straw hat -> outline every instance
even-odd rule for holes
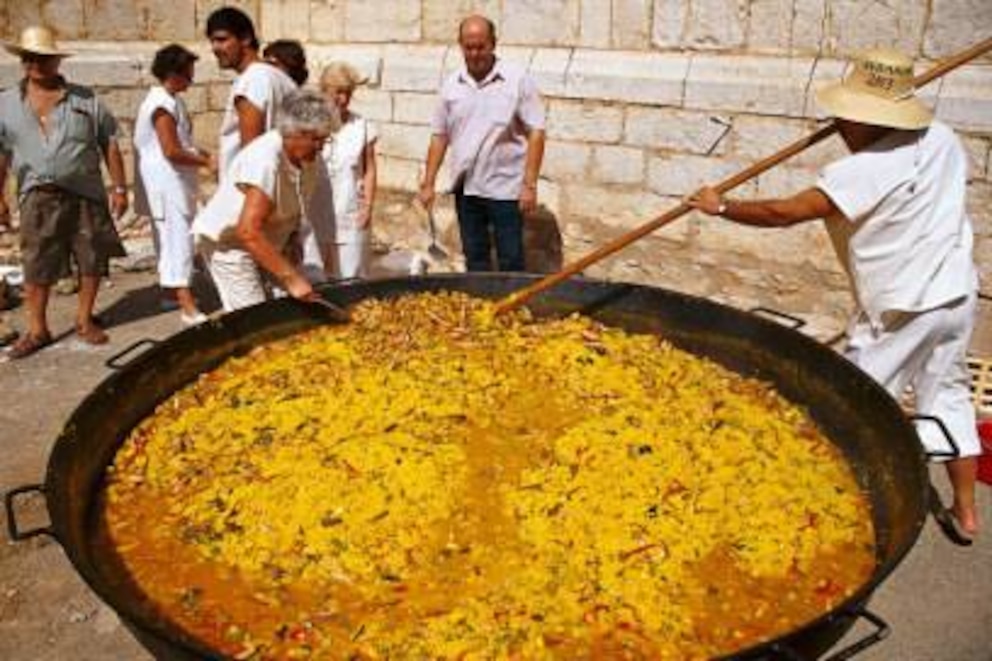
[[[866,52],[855,58],[853,68],[843,81],[821,88],[816,95],[817,101],[827,112],[836,117],[861,123],[894,128],[915,130],[927,127],[933,119],[933,112],[914,96],[913,73],[913,61],[908,57],[891,49],[879,49]]]
[[[16,56],[21,57],[27,53],[38,55],[67,57],[73,54],[68,51],[60,50],[56,44],[53,32],[48,28],[41,26],[31,26],[24,29],[21,33],[19,43],[6,42],[2,45],[6,50]]]

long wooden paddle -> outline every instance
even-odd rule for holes
[[[691,207],[683,202],[662,215],[617,238],[552,274],[508,296],[499,302],[496,307],[497,314],[517,308],[536,295],[579,273],[591,265],[620,250],[633,242],[692,211]],[[714,186],[715,190],[722,194],[731,190],[823,140],[836,132],[837,128],[833,121],[815,132],[789,145],[778,152],[765,158]],[[957,68],[992,49],[992,38],[989,38],[952,57],[948,58],[914,79],[915,88],[919,88]]]

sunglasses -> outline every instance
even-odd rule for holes
[[[41,64],[60,59],[58,55],[49,55],[26,52],[21,54],[21,61],[25,64]]]

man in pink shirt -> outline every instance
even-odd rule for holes
[[[524,271],[523,216],[534,211],[537,205],[537,181],[544,153],[544,108],[534,82],[523,69],[495,56],[496,35],[494,25],[485,17],[474,15],[463,20],[459,28],[459,43],[466,64],[443,83],[432,124],[432,136],[427,156],[426,170],[418,198],[428,209],[434,204],[437,173],[450,145],[452,153],[450,189],[456,196],[456,206],[467,271],[492,271],[490,231],[495,241],[499,271]]]

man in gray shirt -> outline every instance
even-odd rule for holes
[[[4,43],[4,48],[21,59],[25,76],[19,84],[0,93],[0,192],[11,164],[17,176],[21,244],[29,331],[8,351],[11,358],[23,358],[53,342],[46,315],[50,289],[67,271],[71,253],[81,276],[75,333],[90,345],[107,343],[107,334],[96,324],[92,313],[101,277],[107,274],[109,257],[125,255],[110,212],[119,217],[128,207],[123,161],[116,141],[118,123],[90,89],[69,83],[59,74],[60,63],[69,53],[58,49],[51,31],[42,27],[29,27],[22,32],[19,43]],[[109,203],[100,168],[101,156],[114,183]],[[0,225],[9,219],[9,209],[0,194]]]

